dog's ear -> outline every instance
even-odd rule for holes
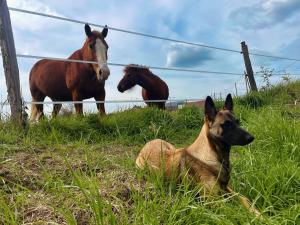
[[[209,96],[208,96],[205,101],[205,115],[208,119],[210,121],[214,121],[215,118],[217,114],[217,111],[214,103],[212,98]]]
[[[233,111],[233,102],[231,94],[228,94],[226,98],[225,103],[223,109],[231,111]]]

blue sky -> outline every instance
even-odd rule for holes
[[[187,1],[155,0],[150,1],[92,0],[8,0],[8,5],[14,7],[72,18],[89,22],[166,37],[221,47],[239,50],[241,41],[246,41],[251,52],[278,55],[294,58],[299,58],[300,46],[300,0],[253,0],[249,1],[231,0],[204,0],[200,1],[192,0]],[[225,52],[136,36],[110,30],[107,37],[107,41],[109,45],[109,62],[129,64],[130,63],[166,67],[179,67],[193,69],[243,73],[244,66],[241,54]],[[67,57],[74,51],[82,47],[85,37],[84,30],[82,25],[15,12],[11,12],[11,17],[17,53],[61,57]],[[245,89],[244,78],[236,76],[187,73],[152,70],[169,84],[170,98],[202,98],[215,92],[224,94],[234,91],[234,82],[237,82],[239,94],[244,93]],[[110,66],[111,74],[106,84],[107,100],[120,99],[141,99],[141,90],[138,86],[129,92],[119,93],[116,87],[122,76],[122,68]],[[259,67],[263,66],[280,71],[284,69],[293,73],[300,74],[300,62],[285,61],[251,56],[254,71],[259,71]],[[28,74],[36,60],[18,58],[22,90],[25,100],[31,101],[28,83]],[[6,91],[3,70],[1,70],[0,81],[0,94],[1,100],[6,99]],[[111,111],[113,106],[107,106]],[[257,83],[262,79],[258,78]]]

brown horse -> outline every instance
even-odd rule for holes
[[[52,99],[52,101],[81,101],[92,97],[97,101],[105,101],[105,80],[109,77],[110,71],[107,65],[107,54],[108,46],[105,40],[109,29],[106,27],[100,32],[96,31],[92,31],[89,25],[85,23],[85,31],[87,38],[82,48],[74,52],[68,59],[76,60],[93,61],[99,62],[97,64],[79,63],[44,59],[37,62],[33,67],[30,73],[29,81],[30,85],[30,89],[33,101],[43,102],[46,96]],[[38,119],[43,115],[43,104],[32,104],[31,121]],[[62,104],[54,104],[52,115],[56,116],[59,112],[61,108]],[[105,110],[104,103],[97,103],[97,108],[101,114],[105,114]],[[75,104],[76,114],[82,114],[82,103],[78,104]]]
[[[161,79],[157,76],[152,73],[148,68],[139,66],[137,65],[131,64],[126,66],[124,70],[124,76],[121,80],[118,85],[118,90],[123,93],[125,91],[137,85],[142,86],[142,96],[144,100],[167,100],[169,96],[169,90],[167,84]],[[158,108],[165,109],[165,101],[160,102],[145,102],[149,106],[157,106]]]

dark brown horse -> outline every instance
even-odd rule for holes
[[[152,73],[148,68],[144,67],[140,67],[137,65],[131,64],[126,66],[124,70],[124,76],[118,85],[118,90],[123,93],[125,91],[137,85],[142,86],[142,96],[144,100],[167,100],[169,96],[169,90],[167,84],[161,79],[157,76]],[[149,106],[154,105],[161,109],[165,109],[165,101],[161,102],[145,102]]]
[[[86,23],[85,27],[85,31],[87,38],[82,48],[74,52],[68,59],[90,61],[94,61],[99,62],[95,64],[68,62],[53,60],[41,60],[36,63],[31,70],[29,79],[32,101],[43,102],[46,96],[52,99],[52,101],[81,101],[92,97],[97,101],[105,101],[105,80],[109,77],[110,71],[107,65],[107,52],[108,46],[105,40],[104,40],[108,32],[107,26],[100,32],[91,30],[90,26]],[[32,104],[31,121],[38,119],[43,115],[43,104]],[[56,116],[59,112],[61,108],[62,104],[54,104],[52,115]],[[97,103],[97,108],[101,114],[105,114],[105,110],[104,103]],[[76,114],[82,114],[82,104],[75,104]]]

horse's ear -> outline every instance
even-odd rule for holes
[[[233,100],[231,94],[228,94],[226,98],[225,103],[223,108],[226,110],[228,110],[232,111],[233,109]]]
[[[208,95],[205,101],[205,115],[208,119],[209,121],[213,121],[215,118],[217,114],[217,110],[214,103],[212,98],[209,96]]]
[[[87,24],[85,24],[85,32],[88,38],[89,37],[92,35],[91,27]]]
[[[102,31],[101,34],[102,32],[102,37],[105,38],[107,36],[108,30],[107,26],[106,24]]]

